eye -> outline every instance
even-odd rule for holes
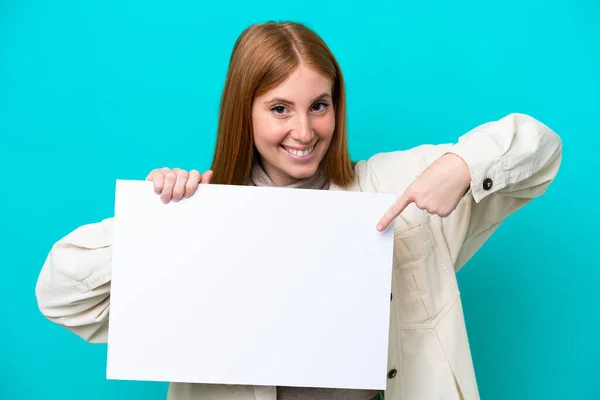
[[[286,107],[281,105],[277,105],[279,106],[272,107],[271,110],[271,111],[278,115],[284,115],[284,114],[286,111]]]
[[[329,105],[326,102],[322,101],[314,104],[313,105],[311,108],[312,108],[312,111],[321,112],[326,110]]]

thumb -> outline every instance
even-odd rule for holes
[[[213,175],[213,171],[209,170],[202,175],[201,179],[200,184],[209,184],[211,180]]]

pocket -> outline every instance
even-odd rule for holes
[[[400,328],[433,327],[437,322],[438,317],[451,305],[458,293],[458,289],[454,273],[441,257],[438,246],[432,234],[428,217],[420,223],[404,231],[396,233],[394,239],[394,271],[395,297],[398,301],[397,316],[400,323]]]

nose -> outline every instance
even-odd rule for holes
[[[311,143],[314,137],[314,133],[311,125],[310,120],[307,116],[302,115],[297,118],[295,122],[295,126],[292,128],[290,136],[297,141],[303,144],[307,144]]]

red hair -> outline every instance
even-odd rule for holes
[[[314,69],[330,79],[332,83],[333,106],[335,111],[335,128],[330,145],[323,160],[326,172],[332,182],[340,186],[347,186],[354,179],[354,172],[348,149],[346,125],[346,103],[344,82],[340,67],[332,53],[323,40],[314,32],[302,24],[291,22],[270,22],[251,26],[245,29],[236,41],[231,56],[221,100],[216,144],[211,168],[213,172],[211,183],[241,185],[246,184],[250,176],[252,165],[257,151],[254,146],[251,109],[254,98],[263,94],[274,88],[284,81],[294,69],[302,63]]]

